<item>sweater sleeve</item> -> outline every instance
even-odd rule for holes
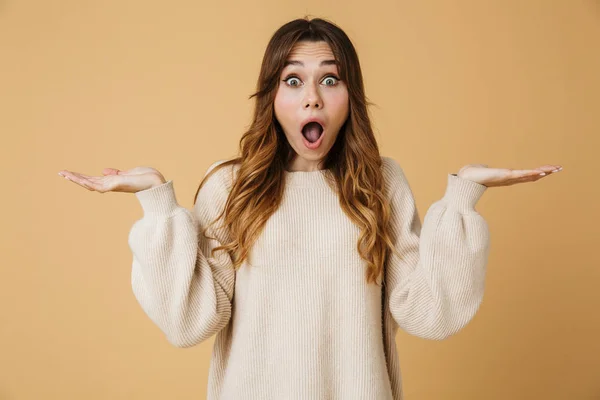
[[[411,189],[400,166],[392,159],[387,172],[389,177],[392,209],[391,232],[398,255],[392,253],[386,266],[385,287],[387,306],[397,324],[406,332],[423,338],[441,340],[458,332],[473,318],[483,300],[486,267],[489,250],[489,232],[486,220],[473,208],[488,187],[448,173],[446,191],[442,199],[434,203],[426,213],[422,228]]]
[[[228,192],[225,178],[230,168],[222,168],[209,177],[198,194],[193,212],[179,205],[174,192],[173,181],[169,181],[159,186],[135,193],[144,211],[143,217],[134,224],[129,233],[129,245],[133,255],[131,282],[134,295],[145,313],[161,330],[171,344],[177,347],[191,347],[203,341],[219,331],[228,324],[231,314],[231,303],[234,293],[235,271],[228,252],[218,251],[211,255],[211,250],[229,239],[224,231],[216,224],[207,231],[208,239],[202,235],[202,230],[218,216],[225,203]]]

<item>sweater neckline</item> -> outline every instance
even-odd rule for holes
[[[292,171],[284,170],[284,175],[286,182],[286,186],[295,187],[318,188],[330,188],[328,183],[328,179],[329,171],[325,169],[320,170],[310,171]]]

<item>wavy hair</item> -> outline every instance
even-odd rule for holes
[[[256,98],[252,122],[249,128],[242,136],[239,144],[240,156],[217,165],[202,179],[194,198],[194,205],[203,183],[218,169],[234,164],[240,166],[225,205],[217,220],[224,216],[223,223],[232,241],[212,249],[213,255],[216,250],[228,250],[234,261],[234,268],[239,268],[248,255],[251,247],[260,234],[267,220],[279,207],[285,189],[285,168],[295,154],[275,116],[274,102],[285,61],[296,43],[304,41],[314,42],[323,41],[329,45],[338,64],[340,78],[347,84],[349,99],[349,116],[341,128],[335,143],[323,162],[324,171],[332,188],[338,194],[340,205],[345,213],[360,229],[357,247],[360,257],[367,262],[366,281],[379,283],[389,253],[394,249],[389,232],[390,207],[384,195],[382,161],[367,110],[368,103],[365,93],[361,69],[356,51],[348,36],[335,24],[320,18],[310,19],[306,18],[289,21],[274,33],[265,50],[255,93],[249,99]]]

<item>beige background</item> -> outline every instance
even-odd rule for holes
[[[57,176],[62,168],[98,175],[104,167],[155,166],[174,182],[180,204],[190,207],[200,177],[212,162],[236,155],[239,137],[249,123],[252,103],[247,99],[254,89],[263,52],[271,34],[283,23],[306,14],[328,18],[341,25],[355,43],[362,62],[374,123],[383,154],[396,158],[405,169],[422,215],[445,191],[446,175],[469,163],[485,163],[495,167],[528,168],[547,163],[563,164],[565,171],[535,183],[488,190],[477,207],[490,223],[492,239],[486,297],[478,315],[462,333],[444,342],[425,341],[402,333],[398,335],[407,400],[600,399],[600,193],[596,156],[600,142],[600,3],[594,0],[420,1],[381,0],[340,2],[316,0],[284,3],[272,0],[233,3],[210,1],[23,1],[0,1],[0,114],[3,229],[0,244],[0,399],[204,399],[212,340],[187,350],[172,348],[138,306],[130,288],[131,254],[126,241],[130,227],[143,213],[133,194],[93,194]]]

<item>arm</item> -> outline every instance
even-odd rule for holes
[[[448,185],[444,197],[432,205],[425,216],[422,228],[411,189],[400,166],[393,161],[389,169],[392,215],[391,232],[398,254],[392,254],[386,266],[386,303],[396,323],[408,333],[427,339],[444,339],[458,332],[473,318],[483,299],[486,264],[489,252],[489,233],[487,223],[473,207],[486,190],[486,186],[452,175],[448,175]]]
[[[228,323],[231,315],[231,302],[234,291],[235,274],[229,254],[218,251],[212,257],[210,250],[229,239],[222,230],[215,229],[219,224],[215,224],[206,234],[219,240],[206,239],[200,232],[217,217],[225,203],[228,191],[224,179],[229,173],[229,168],[223,168],[210,177],[199,193],[192,213],[177,203],[172,180],[156,187],[135,193],[144,211],[143,217],[134,224],[129,235],[129,244],[133,254],[133,262],[131,280],[134,295],[146,314],[164,333],[171,344],[178,347],[190,347],[203,341],[219,331]]]

